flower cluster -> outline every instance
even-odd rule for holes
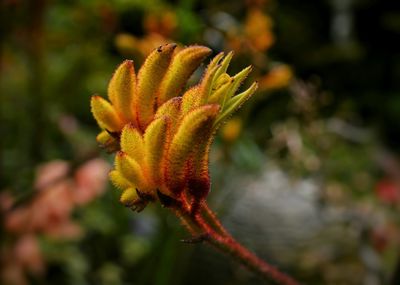
[[[195,213],[210,190],[210,181],[208,167],[209,151],[213,136],[218,127],[253,94],[257,87],[257,83],[253,83],[248,89],[236,95],[238,88],[250,72],[252,67],[248,67],[232,77],[226,73],[233,54],[220,53],[213,58],[207,67],[200,82],[184,92],[185,87],[190,76],[211,52],[208,47],[194,45],[175,51],[177,44],[167,44],[157,48],[149,55],[136,75],[132,61],[124,61],[116,70],[109,84],[108,91],[108,101],[99,96],[93,96],[91,102],[92,112],[99,125],[103,130],[97,137],[98,142],[111,152],[116,151],[115,168],[110,173],[110,178],[117,187],[122,189],[121,202],[127,206],[139,211],[143,209],[149,201],[159,200],[164,206],[174,206],[184,203],[191,205],[191,211]]]

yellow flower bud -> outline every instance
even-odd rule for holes
[[[136,77],[134,69],[133,62],[129,60],[126,60],[118,67],[109,83],[108,88],[108,96],[110,100],[119,114],[126,120],[123,121],[134,121],[134,112],[135,108],[133,99],[136,95]]]
[[[144,148],[144,144],[142,136],[133,124],[127,124],[124,128],[122,132],[120,142],[121,146],[121,150],[127,154],[137,162],[140,163],[143,161],[145,153]]]
[[[170,188],[171,191],[177,194],[183,190],[184,184],[183,178],[185,165],[190,154],[195,150],[194,145],[205,143],[209,140],[209,137],[202,135],[204,131],[210,129],[218,113],[219,109],[219,105],[205,105],[194,110],[187,114],[183,119],[172,140],[167,157],[165,168],[165,175],[167,180],[167,184]]]
[[[120,146],[118,140],[111,135],[110,134],[110,133],[106,131],[102,131],[96,136],[96,140],[101,148],[104,148],[106,151],[111,153],[119,150]]]
[[[147,58],[139,71],[138,78],[138,95],[136,98],[136,108],[138,124],[143,131],[153,118],[155,112],[154,108],[156,101],[157,90],[170,64],[173,52],[176,47],[176,44],[165,44],[167,45],[161,46],[152,52]]]
[[[120,200],[121,203],[126,206],[130,207],[132,206],[140,199],[135,188],[126,188],[121,195]]]
[[[148,182],[144,175],[143,170],[137,162],[125,153],[121,151],[117,153],[115,160],[115,168],[122,176],[124,178],[134,185],[136,185],[141,192],[151,193],[151,187]]]
[[[197,68],[204,59],[207,56],[212,52],[209,48],[202,46],[191,46],[182,50],[176,54],[173,58],[170,66],[161,84],[160,88],[158,92],[158,106],[160,106],[171,98],[175,97],[180,95],[182,90],[185,86],[188,80],[191,75]]]
[[[101,128],[105,129],[111,132],[118,132],[123,126],[123,122],[117,113],[112,105],[100,96],[94,95],[91,99],[91,108],[93,115]]]
[[[164,153],[166,149],[167,139],[168,118],[165,116],[155,119],[148,127],[144,135],[145,157],[146,161],[146,165],[154,183],[156,183],[156,185],[160,185],[161,181],[161,171],[162,167],[161,163],[163,159]]]
[[[118,188],[122,190],[124,190],[128,188],[133,187],[133,184],[128,180],[121,175],[121,173],[116,170],[112,170],[111,172],[110,170],[109,177],[110,179],[113,184],[114,185]]]

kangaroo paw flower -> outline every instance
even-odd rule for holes
[[[193,45],[175,52],[176,44],[166,44],[152,51],[136,75],[132,60],[126,60],[117,69],[111,79],[108,88],[108,97],[110,102],[98,96],[91,97],[92,112],[102,131],[97,137],[99,144],[110,152],[117,152],[115,159],[115,168],[110,174],[111,181],[122,190],[121,203],[141,211],[149,201],[159,200],[163,206],[190,206],[192,212],[196,213],[210,191],[209,162],[208,156],[214,134],[217,128],[253,94],[257,87],[256,82],[239,95],[235,95],[240,86],[251,71],[251,66],[232,76],[227,73],[229,64],[234,53],[219,53],[210,61],[199,83],[184,92],[185,87],[190,76],[211,51],[208,47]]]
[[[190,76],[201,63],[212,52],[209,48],[201,46],[189,46],[175,53],[176,44],[166,44],[150,53],[136,76],[132,60],[124,61],[117,69],[111,79],[108,88],[108,97],[110,102],[97,95],[91,98],[91,109],[94,117],[102,130],[96,138],[100,145],[110,152],[116,152],[114,168],[109,174],[110,179],[115,186],[121,190],[120,203],[139,213],[151,202],[157,201],[164,207],[171,209],[181,220],[194,237],[184,241],[190,243],[207,242],[237,259],[250,269],[266,278],[271,278],[281,285],[299,285],[296,281],[264,262],[233,239],[220,223],[213,212],[208,208],[205,200],[210,190],[211,184],[209,172],[209,154],[214,135],[219,126],[233,114],[257,89],[256,82],[236,96],[240,86],[251,71],[251,67],[247,67],[235,75],[228,75],[228,67],[234,53],[220,53],[213,58],[207,67],[200,82],[185,92],[184,89]]]

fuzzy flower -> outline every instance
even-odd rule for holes
[[[98,143],[111,152],[116,151],[115,168],[110,173],[110,178],[115,185],[122,190],[121,202],[127,206],[139,211],[143,209],[148,202],[159,200],[164,206],[177,207],[183,203],[190,204],[192,211],[196,212],[210,190],[210,181],[208,168],[209,152],[213,136],[218,127],[252,95],[258,86],[254,82],[248,89],[236,95],[241,84],[250,72],[252,67],[247,67],[234,76],[227,74],[227,69],[233,55],[221,53],[214,57],[208,65],[200,82],[184,92],[185,87],[190,76],[211,52],[209,48],[202,46],[190,46],[175,52],[176,44],[166,44],[156,49],[149,55],[136,75],[132,61],[124,61],[116,70],[109,84],[108,91],[108,101],[99,96],[93,96],[91,102],[92,112],[102,131],[97,137]]]

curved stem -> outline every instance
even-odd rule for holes
[[[200,214],[196,215],[190,215],[190,213],[184,209],[181,209],[179,216],[187,224],[191,225],[192,232],[202,232],[204,237],[203,240],[225,253],[230,255],[250,270],[258,274],[265,279],[274,281],[276,284],[285,285],[299,285],[299,283],[273,266],[262,260],[234,239],[226,230],[219,221],[216,216],[206,204],[204,204],[203,208],[208,220],[212,223],[211,227]],[[216,231],[213,227],[217,227]]]
[[[271,280],[278,284],[285,285],[299,285],[299,283],[290,277],[273,266],[267,263],[259,258],[253,253],[232,238],[222,238],[213,236],[209,239],[207,241],[214,246],[224,252],[229,254],[249,269],[254,272],[258,274],[267,280]]]
[[[215,227],[221,235],[228,237],[232,237],[231,236],[227,230],[226,230],[222,224],[218,219],[215,213],[208,207],[207,203],[204,202],[202,206],[203,211],[204,210],[203,214],[204,213],[207,220],[211,222],[211,226]]]

